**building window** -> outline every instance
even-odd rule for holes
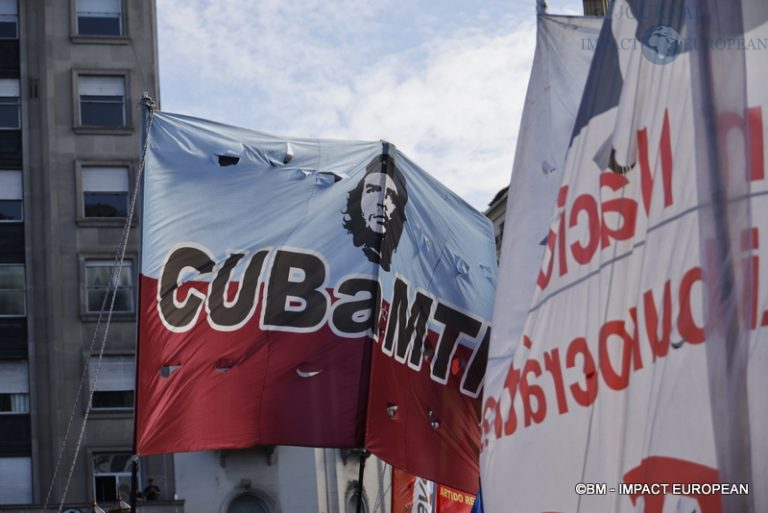
[[[17,0],[0,0],[0,39],[18,39],[18,15]]]
[[[86,302],[86,310],[90,313],[97,313],[109,309],[112,299],[112,294],[115,293],[113,312],[134,313],[133,267],[131,261],[124,261],[119,273],[114,275],[114,261],[98,260],[90,260],[85,262]]]
[[[83,36],[119,36],[123,35],[122,10],[122,0],[77,0],[77,34]]]
[[[32,469],[30,457],[0,457],[0,504],[32,504]]]
[[[133,356],[102,356],[100,367],[98,357],[90,357],[89,362],[89,380],[91,389],[93,393],[92,405],[93,409],[132,409],[134,404],[135,361]]]
[[[15,361],[0,361],[0,415],[17,414],[29,414],[29,395],[28,366],[26,360],[17,360]]]
[[[84,218],[123,218],[127,216],[128,208],[129,176],[128,167],[121,166],[107,167],[83,166],[81,170],[83,197]]]
[[[94,494],[97,502],[116,502],[119,496],[125,498],[130,497],[131,483],[131,454],[127,452],[119,453],[93,453],[92,458],[94,482]]]
[[[29,413],[29,393],[12,393],[0,392],[0,415],[7,414],[25,414]]]
[[[78,86],[80,109],[80,125],[89,127],[120,128],[127,126],[125,103],[125,78],[121,76],[96,76],[87,75],[78,77]]]
[[[0,170],[0,223],[7,222],[19,222],[23,220],[23,199],[22,176],[21,171],[14,171]]]
[[[24,264],[0,264],[0,316],[26,316],[25,270]]]
[[[19,79],[0,79],[0,129],[5,130],[16,130],[20,129],[20,110],[19,87]]]

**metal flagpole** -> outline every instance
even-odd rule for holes
[[[156,105],[153,99],[145,92],[140,103],[143,107],[142,126],[141,161],[139,166],[131,208],[131,215],[132,214],[140,194],[139,193],[143,185],[143,174],[152,118]],[[132,461],[131,472],[131,491],[130,504],[132,513],[136,512],[137,495],[139,490],[138,474],[137,437],[138,388],[138,386],[135,386],[134,399],[134,416]],[[135,384],[138,384],[139,359],[138,328],[135,353]],[[139,237],[141,247],[141,223]],[[139,256],[139,270],[141,261]],[[140,299],[139,295],[139,304],[141,304]]]
[[[356,513],[362,513],[363,489],[363,483],[365,464],[366,460],[371,453],[365,449],[362,449],[360,453],[359,471],[358,475],[357,492],[357,498]]]
[[[131,471],[131,493],[129,502],[130,506],[130,512],[135,513],[136,512],[136,508],[138,488],[138,481],[137,477],[138,465],[138,458],[135,454],[132,456]],[[134,450],[135,453],[135,447]]]

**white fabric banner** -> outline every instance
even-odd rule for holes
[[[562,182],[556,194],[545,253],[536,272],[521,336],[501,330],[508,305],[498,293],[482,414],[481,473],[484,511],[527,513],[733,512],[726,495],[741,497],[749,512],[768,511],[765,488],[768,447],[764,434],[768,412],[763,394],[768,386],[768,304],[760,275],[766,274],[766,232],[768,183],[765,178],[765,111],[767,107],[765,49],[749,54],[748,45],[768,41],[767,26],[752,19],[747,33],[729,35],[745,54],[749,93],[745,112],[718,113],[716,128],[702,127],[698,113],[709,108],[706,95],[694,103],[693,72],[700,82],[714,77],[711,69],[697,67],[697,45],[711,44],[715,53],[720,43],[691,37],[691,25],[709,22],[696,3],[668,2],[663,6],[617,0],[598,37],[585,46],[597,48],[566,158]],[[722,362],[712,362],[709,315],[705,315],[705,291],[714,287],[707,279],[727,272],[708,268],[709,252],[718,253],[720,239],[709,239],[707,230],[700,230],[700,212],[722,199],[700,196],[702,145],[713,145],[728,153],[738,146],[746,156],[747,194],[734,200],[749,206],[751,223],[735,236],[743,242],[732,250],[738,260],[751,272],[752,297],[728,297],[727,301],[741,304],[748,368],[734,370],[748,373],[745,406],[749,426],[740,426],[751,455],[744,481],[730,481],[722,460],[722,425],[742,410],[737,404],[728,405],[724,416],[710,372]],[[504,244],[498,290],[513,289],[522,261]],[[522,238],[530,213],[507,219],[507,238]],[[716,87],[739,86],[731,77],[714,75]]]
[[[509,356],[515,345],[498,342],[518,340],[523,328],[544,250],[542,240],[546,237],[558,188],[563,178],[563,166],[579,104],[594,50],[582,50],[582,42],[595,40],[599,32],[603,19],[590,17],[539,15],[537,22],[537,44],[518,139],[514,165],[508,196],[505,219],[506,235],[502,242],[503,260],[516,262],[514,266],[501,266],[499,270],[494,317],[490,358]]]

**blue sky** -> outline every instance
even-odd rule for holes
[[[389,141],[482,212],[496,192],[509,182],[519,122],[535,43],[535,1],[403,0],[158,0],[158,17],[161,109],[287,136]],[[551,0],[550,13],[581,14],[581,0]]]

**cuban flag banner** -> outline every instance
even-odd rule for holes
[[[484,510],[491,512],[548,513],[755,513],[768,511],[768,400],[768,296],[764,278],[768,269],[768,183],[765,172],[768,96],[768,4],[760,0],[729,2],[615,0],[597,38],[578,43],[595,52],[568,146],[562,178],[551,205],[549,225],[540,237],[546,241],[519,332],[494,330],[484,388],[481,459]],[[497,295],[529,280],[515,275],[520,255],[512,255],[504,244]],[[494,321],[503,318],[506,304],[497,298]],[[524,223],[507,221],[509,238]]]
[[[484,374],[495,281],[495,245],[491,223],[388,143],[287,139],[179,115],[152,111],[149,124],[143,198],[137,409],[137,451],[142,454],[248,447],[262,443],[345,448],[365,447],[394,466],[474,493],[478,483],[479,401]]]

